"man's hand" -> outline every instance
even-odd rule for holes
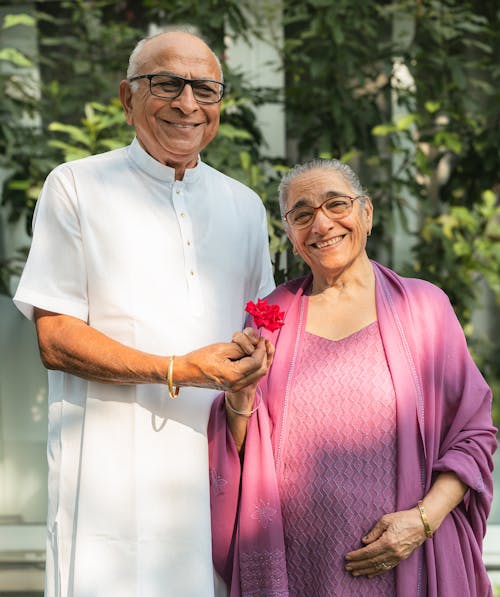
[[[122,384],[167,383],[167,372],[170,355],[157,355],[146,353],[124,345],[110,338],[78,319],[68,316],[35,309],[35,314],[40,350],[43,363],[47,368],[65,371],[83,378],[104,383]],[[269,342],[259,338],[254,330],[249,328],[234,335],[236,341],[209,345],[182,356],[176,356],[173,374],[174,385],[237,390],[260,379],[267,371],[272,361],[273,349]]]
[[[232,343],[217,343],[196,350],[181,356],[176,356],[173,377],[174,385],[183,386],[192,386],[237,391],[256,382],[265,375],[272,361],[274,349],[270,342],[258,336],[253,328],[248,328],[241,332],[234,333]]]

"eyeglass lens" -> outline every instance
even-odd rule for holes
[[[151,93],[157,97],[170,98],[177,98],[182,92],[186,83],[190,84],[195,98],[198,102],[215,103],[221,99],[223,91],[223,84],[214,81],[200,80],[187,81],[182,78],[171,75],[155,75],[150,78]]]
[[[298,227],[304,227],[310,224],[313,220],[317,211],[320,209],[332,220],[339,219],[349,213],[352,208],[354,199],[349,197],[337,196],[339,197],[329,198],[319,206],[315,208],[311,206],[301,206],[291,210],[287,215],[287,218],[291,225]]]

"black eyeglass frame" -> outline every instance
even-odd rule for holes
[[[316,207],[309,205],[302,205],[294,207],[284,214],[282,219],[295,229],[304,229],[312,225],[316,217],[317,212],[321,209],[326,216],[333,221],[336,221],[348,216],[352,211],[354,201],[357,200],[366,198],[365,194],[353,197],[346,195],[332,195],[323,201],[320,205]],[[333,217],[321,208],[328,202],[336,199],[350,199],[350,207],[336,217]],[[299,225],[290,222],[287,218],[291,212],[304,207],[310,207],[313,211],[311,219],[307,224]]]
[[[172,73],[165,72],[167,73],[156,73],[139,75],[131,77],[127,79],[130,83],[142,79],[148,79],[150,92],[153,95],[162,99],[168,99],[170,100],[175,99],[181,95],[184,90],[186,84],[190,85],[193,91],[193,95],[198,103],[207,105],[220,103],[224,95],[227,85],[223,82],[211,79],[191,79]],[[182,84],[177,94],[171,96],[159,95],[153,91],[152,80],[157,77],[168,76],[180,80]],[[222,87],[219,99],[215,101],[211,101],[199,100],[194,93],[193,83],[204,83],[202,82],[211,83],[216,83]]]

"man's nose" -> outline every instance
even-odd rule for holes
[[[171,105],[181,110],[183,113],[188,114],[198,109],[198,104],[194,96],[192,86],[187,82],[179,96],[171,100]]]

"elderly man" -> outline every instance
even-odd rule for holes
[[[49,370],[49,496],[46,595],[83,597],[202,597],[214,595],[210,526],[206,426],[215,389],[239,388],[264,374],[269,360],[262,340],[251,355],[243,355],[235,344],[220,342],[242,327],[245,302],[268,293],[274,286],[268,250],[265,211],[258,197],[248,188],[202,163],[198,153],[216,136],[224,87],[219,61],[202,40],[184,32],[168,32],[141,41],[131,55],[127,79],[120,83],[120,96],[128,124],[135,126],[136,138],[129,147],[61,165],[49,174],[37,205],[31,251],[14,300],[21,311],[36,322],[42,360]]]

